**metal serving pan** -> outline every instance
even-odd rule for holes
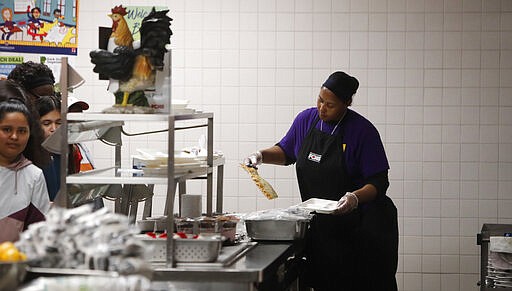
[[[303,239],[308,228],[309,224],[309,220],[305,219],[303,220],[291,220],[269,219],[250,219],[245,221],[246,229],[249,237],[254,240],[261,240],[284,241]]]

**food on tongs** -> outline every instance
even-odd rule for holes
[[[270,184],[269,182],[268,182],[258,174],[257,169],[243,164],[239,165],[250,174],[251,178],[255,183],[256,185],[266,197],[269,200],[277,198],[278,196],[276,192]]]

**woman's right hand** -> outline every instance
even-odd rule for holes
[[[255,151],[257,152],[252,153],[247,157],[244,159],[243,163],[247,166],[255,168],[260,165],[262,164],[262,153],[259,151]]]

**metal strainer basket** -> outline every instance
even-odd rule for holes
[[[175,239],[175,253],[174,255],[177,262],[211,262],[216,261],[220,252],[222,244],[222,240],[219,238],[199,238],[197,239]]]
[[[202,237],[194,239],[175,239],[175,250],[174,257],[177,263],[183,263],[196,263],[215,262],[219,255],[222,245],[222,239],[219,237],[207,237],[201,238]],[[153,247],[149,261],[158,262],[166,261],[166,238],[153,238],[146,236],[141,236],[140,238]]]

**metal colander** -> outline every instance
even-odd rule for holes
[[[204,237],[206,238],[186,239],[175,239],[175,250],[174,257],[177,262],[187,263],[194,262],[198,263],[213,262],[217,260],[222,246],[222,240],[218,237]],[[147,259],[153,262],[159,262],[166,261],[166,257],[167,253],[166,248],[166,238],[152,238],[148,236],[138,236],[144,241],[152,247],[151,257]]]
[[[175,239],[175,258],[177,262],[211,262],[216,261],[220,251],[222,244],[222,239],[206,238],[204,239]]]

